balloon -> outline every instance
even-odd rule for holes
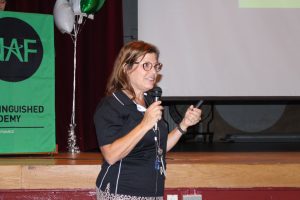
[[[81,8],[81,12],[85,13],[90,14],[94,13],[101,9],[101,8],[103,5],[105,1],[106,0],[81,0],[80,5]]]
[[[100,10],[104,4],[105,0],[99,0],[98,7],[96,8],[96,12]]]
[[[69,1],[71,6],[73,9],[75,15],[81,15],[82,14],[80,6],[80,1],[82,0],[71,0]]]
[[[67,0],[57,0],[55,4],[53,12],[54,18],[55,23],[58,29],[63,33],[71,33],[73,29],[73,26],[75,22],[75,16],[72,8]]]

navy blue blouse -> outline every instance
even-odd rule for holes
[[[163,161],[165,165],[166,144],[168,131],[166,123],[161,119],[158,123],[158,134],[151,130],[150,129],[126,157],[112,165],[109,165],[105,160],[102,165],[101,170],[96,181],[97,188],[101,191],[111,194],[120,195],[144,197],[159,197],[163,196],[165,176],[159,172],[161,171],[155,169],[155,161],[157,156],[156,147],[154,139],[155,135],[159,136],[160,147],[163,151]],[[110,144],[117,139],[127,134],[140,123],[143,118],[143,113],[137,110],[137,106],[126,94],[120,91],[111,96],[108,96],[102,99],[97,108],[94,116],[94,120],[97,136],[99,146]],[[149,105],[153,102],[152,98],[147,94],[145,97],[145,102]]]

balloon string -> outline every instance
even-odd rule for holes
[[[75,16],[74,30],[74,34],[71,35],[72,40],[74,44],[74,60],[73,77],[73,97],[72,108],[71,125],[76,126],[75,121],[75,108],[76,90],[76,77],[77,59],[77,40],[80,30],[81,24],[81,22],[83,26],[84,25],[86,21],[86,20],[81,17],[83,16]]]
[[[76,89],[76,67],[77,65],[76,60],[77,56],[76,55],[77,51],[76,53],[77,47],[77,34],[75,31],[74,42],[74,60],[73,77],[73,95],[72,110],[72,114],[71,123],[74,124],[75,124],[75,101],[76,97],[75,93]]]
[[[71,34],[71,38],[73,42],[74,46],[73,63],[74,63],[73,72],[73,94],[72,109],[71,122],[70,126],[68,142],[68,146],[69,152],[74,153],[79,153],[80,151],[76,143],[75,126],[76,128],[75,119],[75,112],[76,86],[76,77],[77,59],[77,44],[78,32],[80,27],[76,20],[76,22],[74,24],[74,34]]]
[[[84,24],[86,20],[83,19],[83,16],[75,16],[75,22],[73,28],[73,34],[70,34],[74,45],[74,50],[73,59],[74,64],[73,71],[73,92],[72,111],[71,120],[69,133],[68,144],[69,151],[73,153],[79,153],[80,151],[76,144],[76,140],[75,129],[76,126],[75,121],[75,112],[76,92],[76,79],[77,59],[77,41],[81,26],[84,25]]]

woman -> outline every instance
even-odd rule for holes
[[[97,199],[107,199],[111,200],[118,199],[163,199],[165,172],[165,154],[177,143],[180,138],[186,131],[188,127],[194,125],[200,121],[201,110],[197,109],[192,106],[188,109],[182,122],[173,130],[168,134],[167,126],[162,119],[162,112],[163,108],[160,101],[153,101],[152,95],[147,94],[156,84],[158,73],[162,68],[162,64],[158,62],[159,54],[159,50],[151,44],[141,41],[135,41],[127,44],[122,48],[115,62],[113,71],[107,86],[107,96],[101,101],[96,110],[94,118],[98,141],[104,160],[101,170],[96,181],[97,191]]]

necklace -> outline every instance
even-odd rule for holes
[[[161,147],[160,140],[161,142],[160,131],[159,127],[156,128],[158,129],[152,128],[152,129],[154,133],[155,148],[156,152],[155,160],[154,165],[155,170],[159,171],[161,175],[162,175],[166,176],[165,163],[164,165],[163,156],[163,149]],[[137,110],[141,112],[143,115],[146,110],[147,109],[143,106],[134,101],[133,101],[136,105],[137,106]]]

